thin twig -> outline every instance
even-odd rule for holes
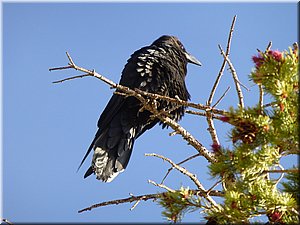
[[[207,129],[209,132],[211,136],[213,144],[217,145],[221,145],[220,144],[217,134],[214,124],[211,113],[210,112],[206,112],[206,119],[208,124],[208,128]]]
[[[198,179],[197,179],[195,174],[193,174],[184,168],[178,165],[168,158],[165,157],[161,155],[154,153],[150,153],[152,154],[145,154],[145,156],[152,156],[160,158],[168,162],[169,163],[176,169],[182,173],[190,178],[195,184],[199,190],[203,193],[203,197],[215,207],[219,207],[219,205],[208,195],[205,193],[207,192],[203,186]]]
[[[76,65],[68,52],[66,52],[66,54],[68,58],[69,62],[69,66],[53,68],[48,69],[51,71],[55,69],[56,70],[61,70],[73,68],[73,69],[78,70],[95,77],[101,80],[109,85],[114,88],[118,88],[117,89],[122,85],[119,85],[115,83],[107,78],[100,74],[95,72],[95,70],[90,70],[80,67]],[[67,80],[71,80],[74,79],[79,78],[81,77],[76,76],[74,77],[67,78]],[[126,88],[125,86],[124,88]],[[128,87],[127,89],[129,89]]]
[[[158,117],[159,115],[163,115],[169,117],[171,116],[171,112],[181,107],[180,105],[176,105],[174,106],[170,109],[167,110],[169,111],[161,110],[156,114],[151,115],[150,117]],[[156,101],[155,99],[154,101]],[[157,108],[156,106],[155,108]]]
[[[215,108],[221,101],[226,95],[230,89],[231,88],[229,85],[228,87],[223,94],[218,100],[212,107],[213,108]]]
[[[66,52],[66,54],[70,62],[71,67],[72,66],[75,66],[75,64],[73,60],[68,52]],[[75,67],[74,67],[75,69],[77,68]]]
[[[243,108],[244,108],[244,104],[243,99],[244,98],[242,92],[240,85],[240,81],[239,80],[235,69],[229,58],[230,57],[227,57],[222,48],[220,45],[218,45],[222,55],[223,55],[224,59],[226,59],[227,62],[231,71],[236,88],[237,93],[239,101],[240,107]]]
[[[264,94],[262,84],[258,84],[259,92],[259,110],[260,112],[258,113],[262,114],[263,110],[263,106],[264,108],[263,103],[263,96]]]
[[[130,209],[130,211],[134,210],[138,204],[139,204],[141,200],[137,200],[134,204]]]
[[[185,114],[186,113],[194,115],[202,116],[206,117],[206,113],[204,112],[197,111],[191,110],[187,110],[189,109],[185,110]],[[215,119],[223,121],[222,120],[222,116],[217,116],[219,115],[212,114],[212,118]]]
[[[72,66],[69,65],[69,66],[60,67],[50,68],[49,71],[60,70],[69,69],[74,67]]]
[[[212,187],[207,190],[207,194],[211,194],[210,193],[216,186],[222,182],[222,180],[220,180],[216,182]]]
[[[200,182],[196,177],[197,176],[193,174],[184,168],[180,166],[175,163],[170,159],[161,155],[154,153],[146,153],[145,156],[151,156],[163,159],[164,160],[171,164],[173,167],[185,175],[187,175],[195,184],[199,189],[205,192],[205,190],[201,183]]]
[[[55,81],[51,82],[55,84],[57,83],[61,83],[65,81],[74,79],[78,78],[82,78],[88,76],[92,76],[89,74],[82,74],[84,75],[79,75],[67,78]]]
[[[213,144],[217,145],[221,145],[220,144],[218,137],[217,132],[214,125],[212,113],[210,111],[206,111],[206,118],[208,125],[208,130],[211,136]],[[229,91],[230,87],[228,87],[226,91],[224,93],[215,104],[215,105],[211,107],[214,108],[224,97],[227,93]]]
[[[213,108],[209,106],[197,103],[189,102],[182,100],[179,98],[173,98],[166,96],[164,96],[157,94],[147,92],[137,89],[135,89],[136,92],[144,96],[151,97],[149,98],[155,99],[159,99],[174,103],[193,108],[208,111],[210,111],[217,114],[224,115],[228,112],[227,111]]]
[[[108,201],[103,202],[95,204],[85,208],[78,211],[78,213],[81,213],[87,211],[91,211],[92,209],[110,205],[116,205],[126,203],[130,203],[136,201],[145,201],[153,199],[154,200],[161,198],[163,196],[169,192],[160,192],[162,193],[152,194],[146,194],[137,196],[131,195],[130,197],[126,198]],[[214,190],[210,192],[210,196],[223,197],[224,195],[224,193],[220,191]],[[202,195],[202,192],[198,190],[190,190],[191,193],[195,195]]]
[[[213,97],[214,95],[221,78],[221,77],[223,74],[226,64],[226,60],[224,59],[218,75],[211,91],[209,98],[207,102],[207,104],[209,107],[212,103]],[[228,38],[226,51],[225,55],[228,56],[230,53],[230,48],[231,44],[232,36],[234,29],[236,18],[237,17],[236,14],[233,18],[229,34]]]
[[[194,115],[202,116],[206,117],[206,113],[204,112],[196,111],[187,109],[186,111],[185,109],[185,113],[186,113]]]
[[[242,86],[240,87],[243,87],[246,91],[250,91],[250,89],[239,80],[236,81]],[[232,65],[233,65],[233,64],[232,63]]]
[[[281,181],[284,176],[284,173],[281,173],[280,176],[276,181],[275,186],[277,186],[280,181]],[[282,170],[284,170],[284,167],[282,165],[278,164],[277,166]]]
[[[170,126],[172,129],[177,131],[183,138],[185,140],[191,145],[203,156],[211,163],[213,163],[217,161],[215,157],[214,153],[213,153],[209,151],[196,139],[186,130],[178,124],[178,123],[171,119],[170,118],[161,116],[162,117],[158,117],[162,122]]]
[[[214,124],[212,114],[210,111],[206,111],[206,118],[208,125],[208,130],[211,136],[213,143],[219,145],[219,141],[216,130]],[[214,95],[216,91],[218,85],[222,76],[227,62],[225,58],[224,58],[223,62],[217,77],[214,84],[207,102],[207,106],[211,106]],[[233,31],[234,31],[234,27],[237,15],[236,17],[236,14],[233,18],[231,26],[229,33],[227,44],[226,52],[225,54],[227,58],[229,56],[231,43]],[[211,108],[214,108],[219,102],[218,100],[217,103]],[[219,100],[220,100],[223,98],[221,97]]]
[[[95,208],[96,208],[109,205],[117,205],[122,203],[126,203],[136,201],[142,200],[146,201],[150,199],[156,199],[162,196],[160,195],[162,194],[145,194],[147,195],[133,196],[126,198],[114,200],[103,202],[96,204],[93,205],[89,207],[79,210],[78,213],[84,212],[85,211],[89,211]]]
[[[208,125],[208,130],[211,136],[213,144],[216,145],[220,145],[220,143],[218,137],[217,132],[214,125],[212,113],[210,111],[206,111],[206,118]],[[230,88],[229,86],[224,93],[219,99],[212,107],[213,108],[222,100],[229,90]]]
[[[199,152],[198,154],[193,155],[189,157],[178,163],[175,164],[180,165],[186,162],[199,156],[200,156]],[[175,167],[170,167],[172,168],[169,168],[166,174],[162,180],[161,183],[162,185],[163,183],[169,174],[174,168]]]
[[[169,192],[174,192],[176,191],[172,189],[163,184],[159,184],[151,180],[148,180],[148,183],[154,184],[153,185],[164,189],[168,191]]]
[[[271,40],[268,44],[267,48],[266,49],[266,53],[270,50],[272,46],[272,44]]]

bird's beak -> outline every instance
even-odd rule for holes
[[[190,63],[200,66],[202,65],[200,61],[190,54],[186,52],[185,51],[185,55],[189,63]]]

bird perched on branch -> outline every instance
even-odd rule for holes
[[[146,110],[140,110],[142,107],[140,101],[134,97],[125,97],[114,93],[101,115],[98,121],[98,130],[90,146],[79,167],[81,166],[92,149],[94,149],[94,154],[92,160],[92,164],[83,177],[85,178],[94,173],[96,178],[105,182],[110,182],[121,172],[126,168],[130,158],[135,140],[147,130],[156,125],[160,121],[156,118],[151,117],[151,113]],[[171,97],[178,96],[181,100],[186,100],[190,99],[190,95],[187,90],[185,83],[185,79],[187,72],[187,63],[192,63],[198,65],[202,65],[199,61],[187,52],[181,42],[176,37],[164,35],[157,39],[150,45],[142,48],[134,52],[128,60],[123,70],[119,84],[133,89],[137,88],[143,91],[149,92]],[[158,99],[158,110],[163,110],[170,111],[170,118],[176,121],[180,120],[184,114],[185,107],[181,106],[175,107],[177,103],[172,103]],[[163,128],[166,126],[162,124]]]

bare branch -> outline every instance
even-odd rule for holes
[[[207,111],[206,112],[206,118],[208,125],[208,130],[211,136],[213,143],[219,145],[219,141],[216,130],[214,125],[213,118],[211,112]],[[216,91],[218,85],[223,74],[227,62],[228,61],[224,58],[223,62],[217,77],[210,94],[209,98],[207,102],[207,106],[211,106],[214,95]],[[234,31],[234,27],[236,19],[236,14],[233,18],[231,26],[229,33],[227,44],[226,52],[225,54],[227,58],[229,56],[231,43],[233,31]],[[223,97],[222,96],[212,108],[214,108],[219,102]],[[223,95],[224,97],[227,91],[226,91],[224,95]]]
[[[218,100],[212,107],[213,108],[215,108],[221,101],[226,95],[230,89],[230,86],[228,86],[228,87],[223,94]]]
[[[203,156],[210,162],[212,163],[216,162],[216,159],[213,153],[210,152],[196,139],[186,130],[176,122],[168,117],[167,117],[158,111],[156,107],[153,107],[153,104],[149,104],[140,94],[133,95],[140,100],[143,105],[143,108],[151,112],[157,118],[165,124],[166,124],[171,127],[174,131],[182,136],[184,140],[185,140],[191,145]]]
[[[235,15],[233,19],[232,24],[231,26],[229,35],[227,45],[226,51],[227,55],[230,53],[230,48],[231,44],[232,36],[234,30],[234,26],[236,21],[237,15]]]
[[[161,197],[162,193],[158,194],[149,194],[137,196],[133,196],[126,198],[114,200],[103,202],[96,204],[93,205],[89,207],[79,210],[78,213],[81,213],[85,211],[89,211],[95,208],[96,208],[109,205],[117,205],[122,203],[126,203],[130,202],[130,203],[134,201],[139,201],[143,200],[146,201],[150,199],[154,199],[154,200]]]
[[[70,55],[67,51],[66,54],[69,60],[71,66],[74,66],[75,70],[76,68],[75,64]]]
[[[218,140],[217,132],[214,125],[212,113],[210,111],[206,111],[206,118],[208,125],[208,130],[211,136],[213,143],[213,144],[220,145],[219,138]],[[227,93],[229,91],[230,87],[227,88],[227,89],[217,102],[215,104],[212,108],[214,108],[224,97]]]
[[[212,192],[210,191],[214,191],[213,190],[216,186],[222,182],[222,180],[220,180],[216,182],[212,187],[207,190],[207,194],[210,194]]]
[[[133,96],[138,98],[141,102],[143,104],[143,108],[149,111],[155,115],[155,117],[159,119],[164,123],[171,127],[176,133],[181,135],[183,138],[185,140],[191,145],[203,156],[210,162],[212,163],[216,162],[216,159],[213,153],[210,152],[196,139],[186,130],[176,122],[168,117],[164,116],[162,113],[158,112],[157,108],[149,104],[141,95],[137,94]],[[136,89],[135,91],[139,93],[144,94],[144,92]],[[145,92],[146,95],[150,95],[155,96],[156,94],[149,93]],[[179,99],[177,99],[177,101],[182,101]]]
[[[195,184],[199,189],[205,192],[205,190],[201,183],[200,182],[196,177],[197,176],[193,174],[189,172],[189,171],[173,162],[172,160],[168,158],[158,154],[154,153],[146,153],[145,156],[152,156],[163,159],[164,160],[171,164],[173,167],[185,175],[187,175]]]
[[[167,117],[159,116],[161,117],[158,117],[161,121],[168,125],[174,130],[176,130],[178,134],[180,134],[183,138],[185,140],[191,145],[203,156],[211,163],[217,162],[216,161],[216,159],[214,153],[210,152],[196,139],[187,131],[177,123],[173,120]]]
[[[206,117],[206,113],[204,112],[196,111],[187,109],[186,111],[185,109],[185,113],[186,113],[194,115],[202,116]]]
[[[72,66],[63,66],[65,67],[60,67],[50,68],[49,71],[60,70],[69,69],[74,67]]]
[[[200,156],[199,152],[198,154],[193,155],[178,163],[176,164],[179,165],[180,165],[186,162],[199,156]],[[164,181],[172,170],[174,169],[174,167],[170,167],[172,168],[169,168],[166,174],[162,180],[161,183],[162,185]]]
[[[210,112],[206,112],[206,118],[208,123],[208,127],[207,129],[209,132],[211,136],[212,140],[214,144],[220,145],[220,144],[217,134],[214,124],[211,113]]]
[[[152,156],[160,158],[168,162],[169,163],[176,169],[182,173],[190,178],[195,184],[199,190],[203,193],[203,197],[215,207],[219,207],[219,206],[210,196],[206,194],[207,192],[203,186],[198,179],[197,179],[195,174],[193,174],[184,168],[178,165],[168,158],[165,157],[161,155],[154,153],[150,153],[152,154],[144,154],[147,156]]]
[[[210,111],[206,111],[206,117],[208,125],[208,130],[211,136],[213,143],[213,144],[220,145],[219,138],[218,140],[217,132],[214,125],[212,113]],[[228,87],[224,93],[219,99],[212,107],[213,108],[224,98],[228,91],[229,91],[230,87]]]
[[[189,102],[182,100],[178,97],[177,98],[173,98],[152,93],[147,92],[137,89],[135,89],[136,92],[144,96],[150,97],[150,98],[154,99],[158,99],[165,100],[169,102],[176,103],[180,105],[189,107],[202,110],[209,111],[210,111],[217,114],[223,115],[227,113],[227,111],[213,108],[212,107],[197,103]]]
[[[78,78],[82,78],[88,76],[92,76],[89,74],[82,74],[84,75],[80,75],[67,78],[55,81],[51,82],[54,83],[61,83],[65,81],[74,79]]]
[[[226,59],[227,62],[231,71],[234,81],[235,84],[238,97],[240,106],[242,108],[244,108],[244,104],[243,99],[244,98],[242,92],[240,85],[240,82],[238,78],[237,74],[233,65],[228,57],[224,52],[221,46],[219,45],[218,45],[222,55],[223,55],[224,59]]]
[[[212,103],[213,97],[214,95],[221,78],[221,77],[223,74],[226,64],[226,60],[224,59],[220,70],[215,82],[211,91],[209,98],[207,102],[207,104],[209,107]],[[230,51],[230,47],[232,38],[232,36],[234,29],[236,18],[237,17],[236,14],[233,18],[229,34],[228,38],[226,51],[225,55],[228,56],[229,56]]]
[[[164,189],[168,191],[169,192],[174,192],[176,191],[172,189],[163,184],[159,184],[151,180],[148,180],[148,183],[150,183],[154,185]]]
[[[78,70],[90,75],[91,76],[93,76],[101,80],[109,85],[114,88],[120,88],[118,87],[122,85],[118,85],[112,81],[108,79],[102,75],[98,73],[95,72],[95,70],[90,70],[80,67],[76,65],[68,52],[66,52],[67,56],[69,60],[69,66],[62,67],[58,68],[51,68],[48,70],[53,71],[51,70],[67,69],[73,69]],[[74,76],[76,77],[71,77],[64,80],[64,81],[78,78],[82,78],[79,76]],[[62,80],[61,82],[63,82]],[[128,87],[127,89],[129,89]],[[121,89],[122,91],[122,88]]]
[[[108,201],[103,202],[92,205],[89,207],[87,207],[78,211],[78,213],[81,213],[87,211],[91,211],[92,209],[110,205],[116,205],[126,203],[137,202],[151,200],[151,199],[154,200],[158,199],[165,195],[165,194],[169,192],[160,192],[162,193],[152,194],[146,194],[137,196],[131,195],[130,197],[126,198]],[[224,193],[220,191],[215,190],[211,190],[213,191],[210,191],[210,196],[213,196],[220,197],[224,196]],[[199,190],[189,190],[195,195],[201,195],[206,193],[203,193]],[[139,204],[137,203],[133,204],[135,205]],[[131,208],[136,207],[134,206],[130,208],[133,209]]]
[[[130,209],[130,211],[134,210],[138,204],[139,204],[141,200],[137,200],[134,204]]]
[[[204,112],[189,110],[185,110],[185,114],[186,113],[194,115],[202,116],[206,117],[206,113]],[[213,119],[222,120],[222,117],[214,114],[212,114],[212,117]]]

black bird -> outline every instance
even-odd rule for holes
[[[106,182],[110,182],[121,172],[125,169],[128,163],[132,152],[134,141],[147,130],[151,128],[157,124],[160,120],[150,117],[151,113],[147,110],[141,111],[141,103],[134,97],[125,97],[114,93],[101,115],[98,121],[98,130],[90,146],[79,167],[81,166],[92,149],[94,149],[92,164],[85,174],[84,178],[94,173],[98,179]],[[157,39],[149,46],[144,47],[134,52],[129,59],[122,72],[119,84],[132,88],[137,88],[141,90],[166,96],[173,97],[177,96],[184,101],[190,99],[190,95],[187,90],[185,83],[185,79],[187,72],[187,63],[192,63],[198,65],[202,65],[199,61],[187,52],[181,42],[176,37],[164,35]],[[184,113],[185,107],[181,106],[170,112],[171,118],[177,121],[181,119]],[[158,108],[167,110],[174,109],[175,104],[164,101],[159,101]],[[162,124],[163,129],[166,125]]]

